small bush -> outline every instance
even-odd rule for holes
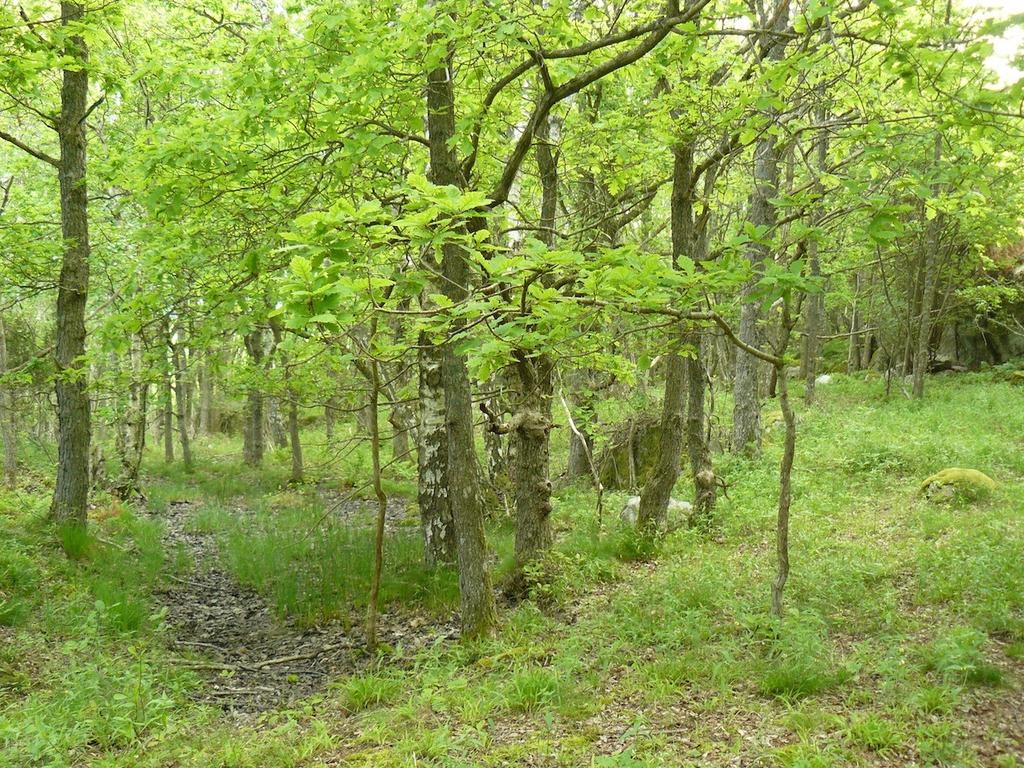
[[[903,742],[903,736],[897,724],[891,719],[874,714],[856,717],[851,724],[848,731],[848,737],[851,743],[877,753],[884,754]]]
[[[761,642],[765,656],[760,682],[760,689],[764,694],[785,699],[797,699],[816,694],[831,687],[841,680],[840,676],[834,668],[823,625],[813,617],[795,614],[780,621],[773,621],[761,627],[755,626],[755,631],[767,636]]]
[[[923,649],[922,653],[924,670],[938,675],[944,679],[962,683],[995,685],[1001,682],[1002,674],[999,668],[987,661],[983,651],[987,638],[985,634],[971,627],[958,627],[939,637]]]
[[[917,709],[926,714],[946,714],[952,711],[958,699],[957,693],[955,689],[943,686],[928,685],[918,690],[914,699]]]
[[[95,579],[92,585],[92,592],[97,602],[97,609],[108,629],[116,632],[127,633],[139,631],[145,625],[148,614],[147,606],[114,577],[100,576]]]
[[[541,667],[529,667],[515,673],[505,688],[505,703],[511,710],[519,712],[535,712],[555,703],[560,692],[560,680],[552,670]]]
[[[86,526],[71,521],[60,525],[57,530],[57,536],[63,550],[70,560],[81,560],[86,557],[91,547],[92,541]]]
[[[401,689],[401,683],[395,678],[375,672],[370,672],[353,676],[338,685],[342,695],[342,703],[346,710],[354,713],[392,702]]]

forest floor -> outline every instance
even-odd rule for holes
[[[597,524],[592,491],[565,487],[556,496],[557,547],[539,572],[532,600],[502,609],[502,630],[487,642],[464,644],[456,640],[457,583],[451,571],[425,572],[421,565],[411,468],[391,478],[381,644],[371,655],[362,641],[374,505],[359,498],[369,468],[364,451],[337,459],[308,434],[312,483],[289,489],[282,451],[258,474],[241,467],[234,442],[200,441],[195,473],[148,457],[145,507],[134,511],[97,497],[89,538],[62,533],[67,558],[45,522],[51,456],[36,446],[20,488],[0,494],[0,766],[505,766],[1024,766],[1024,390],[981,374],[932,378],[923,404],[885,395],[882,382],[837,376],[814,408],[801,407],[791,542],[793,569],[781,621],[768,615],[768,588],[774,569],[774,509],[781,436],[769,403],[764,455],[759,460],[718,454],[715,465],[728,484],[711,537],[677,530],[654,552],[645,552],[616,519],[625,493],[607,495],[604,527]],[[936,503],[919,494],[920,480],[950,465],[983,470],[1000,484],[987,498]],[[513,531],[499,516],[488,529],[499,577],[507,571]],[[688,479],[682,478],[676,496],[688,498]]]

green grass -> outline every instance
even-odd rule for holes
[[[607,494],[602,526],[589,488],[563,488],[554,497],[555,550],[532,571],[531,601],[503,609],[499,635],[473,644],[442,644],[335,682],[321,696],[246,724],[188,701],[195,680],[169,654],[149,588],[194,566],[183,552],[161,550],[159,523],[127,513],[94,525],[80,547],[67,545],[44,520],[47,487],[0,498],[0,766],[95,764],[112,768],[171,766],[501,766],[513,764],[620,766],[720,766],[1020,765],[1021,755],[989,753],[968,713],[990,711],[1021,687],[1024,632],[1024,409],[1014,386],[983,375],[933,379],[921,404],[884,394],[884,381],[837,375],[811,411],[800,404],[791,535],[792,570],[782,620],[769,616],[769,585],[775,569],[773,534],[781,435],[769,431],[761,459],[716,454],[716,467],[728,485],[711,537],[681,529],[650,548],[619,526],[616,514],[626,494]],[[361,622],[370,569],[370,513],[350,524],[328,517],[314,490],[318,470],[338,489],[365,482],[366,456],[357,452],[335,462],[312,434],[309,485],[287,488],[287,455],[270,453],[263,473],[241,467],[236,441],[198,441],[195,473],[148,456],[146,489],[158,517],[171,501],[194,501],[190,529],[215,537],[223,564],[269,597],[280,613],[307,624],[330,618]],[[383,599],[390,609],[446,616],[458,606],[455,574],[422,569],[414,508],[409,520],[388,534]],[[987,499],[933,503],[917,492],[920,480],[949,465],[983,470],[1000,485]],[[499,515],[488,530],[500,580],[510,561],[513,531]],[[392,476],[390,488],[411,500],[410,469],[404,466]],[[689,478],[683,477],[674,495],[689,499]],[[607,403],[602,414],[622,413],[621,404]]]

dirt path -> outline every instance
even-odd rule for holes
[[[339,624],[304,629],[278,620],[271,607],[259,593],[241,585],[218,564],[216,536],[190,531],[188,520],[199,505],[187,502],[170,502],[163,520],[168,548],[184,547],[195,567],[185,578],[175,578],[158,596],[167,610],[167,621],[172,630],[174,646],[190,659],[183,663],[194,668],[207,682],[197,698],[235,711],[254,712],[273,708],[320,691],[332,680],[367,667],[375,661],[366,650],[360,625],[347,630]],[[379,641],[393,646],[399,644],[415,649],[456,634],[454,623],[428,624],[414,617],[383,613],[379,622]]]

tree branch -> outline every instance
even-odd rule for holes
[[[0,130],[0,138],[17,147],[35,158],[47,163],[56,168],[59,168],[59,161],[55,158],[41,151],[35,149],[24,143],[12,135]]]

